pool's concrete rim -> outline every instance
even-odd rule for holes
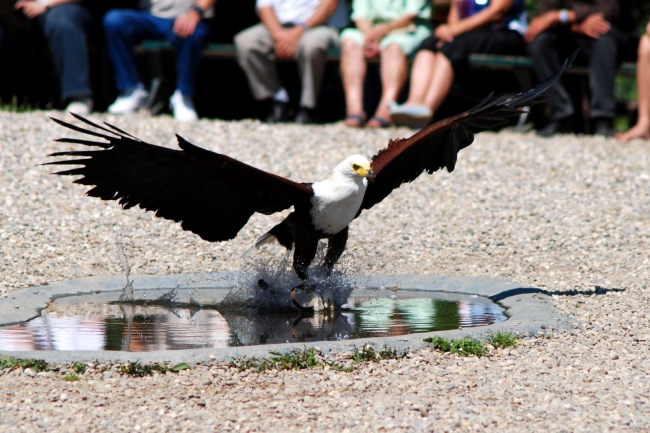
[[[381,276],[355,275],[349,281],[362,287],[390,287],[483,296],[491,299],[507,309],[508,320],[488,326],[390,337],[365,338],[352,340],[278,344],[273,345],[142,352],[95,351],[0,351],[0,355],[41,359],[49,363],[58,364],[99,361],[152,363],[157,362],[178,363],[182,362],[195,363],[210,361],[225,361],[243,357],[267,358],[271,351],[288,351],[314,346],[325,352],[348,352],[369,343],[378,349],[387,346],[400,351],[406,350],[413,351],[427,346],[424,339],[435,335],[453,339],[466,337],[480,339],[493,332],[504,331],[522,334],[534,334],[541,330],[570,328],[570,320],[554,308],[544,290],[520,284],[516,282],[485,277],[467,277],[428,275],[385,275]],[[59,297],[109,291],[121,290],[125,284],[125,276],[96,276],[65,281],[42,286],[32,287],[9,293],[7,298],[0,300],[0,326],[20,323],[39,316],[41,310],[47,307],[47,303]],[[231,287],[240,276],[239,272],[213,273],[143,276],[132,276],[134,290],[140,290],[177,287],[181,289],[200,287]]]

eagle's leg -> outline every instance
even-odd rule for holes
[[[321,295],[324,310],[334,310],[335,306],[332,284],[331,280],[329,279],[334,267],[343,253],[345,249],[348,237],[348,227],[345,227],[344,229],[337,233],[328,237],[328,246],[324,262],[327,273],[326,285]]]
[[[336,234],[329,237],[328,242],[328,248],[324,262],[326,268],[329,276],[331,273],[335,264],[336,264],[343,253],[345,249],[348,237],[348,227],[346,227]]]
[[[292,303],[302,311],[313,311],[314,307],[304,307],[299,304],[296,299],[296,290],[300,289],[303,290],[308,288],[306,283],[307,279],[307,270],[316,255],[318,246],[318,238],[314,236],[309,236],[300,240],[296,240],[295,245],[293,261],[293,267],[301,282],[299,285],[294,287],[291,292],[291,297]]]

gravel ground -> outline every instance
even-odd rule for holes
[[[534,134],[482,133],[471,147],[462,151],[455,172],[424,176],[402,188],[353,223],[344,265],[360,273],[424,273],[505,278],[552,291],[555,308],[574,319],[575,329],[522,338],[515,350],[496,351],[490,358],[464,358],[426,350],[410,353],[408,358],[367,364],[355,372],[303,371],[240,373],[222,364],[198,365],[181,373],[131,379],[95,366],[74,382],[63,382],[61,373],[35,373],[29,370],[0,371],[0,431],[82,431],[116,429],[135,431],[451,431],[650,431],[650,216],[650,143],[639,141],[623,144],[601,138],[569,135],[540,140]],[[74,148],[51,140],[70,133],[45,118],[59,113],[34,112],[23,114],[0,114],[0,298],[20,288],[85,276],[122,274],[115,246],[120,232],[135,275],[237,270],[242,264],[240,256],[254,240],[284,216],[254,216],[235,241],[214,245],[138,209],[123,211],[118,205],[84,197],[85,188],[49,174],[50,167],[40,167],[48,153]],[[94,119],[111,122],[146,141],[174,147],[174,132],[201,146],[227,154],[261,168],[301,181],[320,180],[339,162],[353,152],[371,156],[393,137],[410,135],[409,130],[389,129],[378,131],[347,129],[341,124],[307,127],[289,125],[271,126],[252,121],[234,122],[203,120],[193,125],[178,124],[166,116],[152,118],[142,115],[123,118],[95,114]]]

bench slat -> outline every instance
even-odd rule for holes
[[[470,67],[477,68],[499,70],[512,70],[524,68],[528,69],[532,68],[532,62],[530,57],[523,56],[480,54],[471,54],[469,60]],[[236,57],[236,48],[234,44],[224,43],[209,43],[204,51],[204,56],[212,58],[232,58]],[[137,52],[158,52],[172,49],[172,45],[166,41],[156,40],[144,40],[137,48]],[[636,63],[632,62],[623,62],[619,68],[618,73],[625,75],[636,75]],[[340,61],[341,50],[337,48],[328,49],[327,56],[327,61]],[[584,67],[573,67],[566,73],[588,75],[588,69]],[[371,61],[376,62],[377,58]]]

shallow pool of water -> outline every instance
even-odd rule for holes
[[[508,319],[503,308],[486,298],[467,295],[453,295],[437,292],[402,290],[365,290],[349,298],[354,308],[304,315],[296,310],[264,310],[249,307],[241,308],[225,305],[198,305],[193,301],[168,305],[122,304],[114,303],[119,293],[73,296],[58,299],[41,312],[41,316],[21,324],[0,328],[0,350],[107,350],[139,352],[143,351],[188,349],[352,339],[366,337],[397,336],[405,334],[490,325]]]

